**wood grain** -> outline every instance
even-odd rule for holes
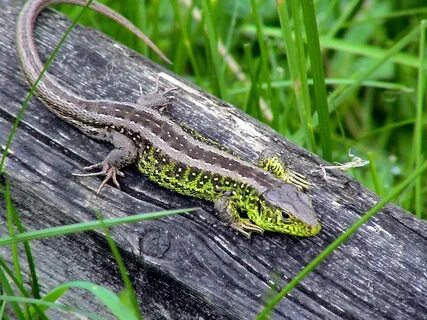
[[[161,88],[178,87],[173,105],[165,111],[176,122],[184,122],[204,135],[219,141],[244,159],[254,162],[266,146],[280,154],[286,163],[296,171],[306,174],[316,187],[308,191],[324,227],[318,236],[305,239],[270,233],[247,240],[218,220],[211,204],[175,194],[150,182],[133,168],[126,169],[122,192],[108,185],[99,196],[93,195],[101,180],[95,178],[77,178],[70,175],[83,166],[101,161],[110,149],[109,145],[92,140],[48,112],[39,101],[32,101],[14,141],[7,165],[7,176],[12,186],[13,200],[27,229],[38,229],[95,219],[94,209],[99,209],[106,218],[173,208],[202,207],[195,213],[116,228],[111,230],[124,258],[139,298],[146,319],[252,319],[262,307],[270,285],[283,286],[314,257],[379,199],[343,173],[331,174],[332,180],[327,183],[318,175],[309,173],[324,161],[294,145],[268,128],[225,102],[219,100],[150,61],[116,43],[94,30],[77,26],[61,51],[50,71],[66,85],[86,98],[108,98],[123,101],[137,101],[140,82],[147,93],[153,89],[157,75],[162,72]],[[427,224],[391,204],[361,229],[299,285],[275,310],[272,319],[421,319],[427,314],[427,248]],[[104,237],[95,231],[78,234],[31,242],[44,292],[62,282],[72,280],[90,280],[119,292],[122,284]],[[0,145],[5,143],[7,135],[28,89],[20,73],[15,50],[15,20],[20,8],[19,1],[0,0]],[[44,58],[50,53],[69,23],[62,15],[47,10],[39,20],[36,34],[39,50]],[[65,302],[112,317],[90,296],[80,291],[66,297]],[[0,209],[0,234],[6,234],[4,200]],[[0,247],[0,255],[10,261],[9,248]],[[61,313],[53,313],[53,318],[59,318]]]

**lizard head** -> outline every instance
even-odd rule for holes
[[[321,227],[316,213],[313,208],[309,197],[295,186],[287,183],[283,183],[264,192],[260,198],[260,204],[259,215],[253,219],[256,224],[265,230],[273,231],[283,233],[299,236],[311,236],[315,235],[319,232]]]

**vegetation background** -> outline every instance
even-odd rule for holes
[[[427,110],[426,105],[426,48],[427,4],[425,0],[303,0],[152,0],[99,0],[132,21],[152,39],[173,62],[168,68],[217,96],[237,106],[270,126],[294,142],[331,162],[348,162],[354,159],[349,153],[370,161],[369,165],[355,169],[351,172],[361,183],[381,196],[382,200],[358,220],[314,259],[267,303],[256,319],[267,319],[269,313],[295,286],[363,224],[379,211],[384,204],[398,194],[397,203],[422,218],[427,218],[427,188],[425,168]],[[184,212],[179,210],[93,221],[26,232],[12,203],[9,186],[0,186],[6,205],[6,224],[10,234],[0,237],[0,246],[10,246],[12,268],[0,255],[0,319],[47,319],[44,312],[50,308],[58,308],[96,319],[96,315],[56,301],[70,288],[80,288],[91,292],[119,319],[142,319],[133,289],[118,250],[109,235],[108,227]],[[123,279],[124,289],[119,295],[88,281],[73,281],[60,284],[42,297],[30,245],[31,240],[90,230],[103,228]],[[126,30],[107,19],[87,10],[78,22],[97,28],[161,64],[159,58]],[[24,250],[30,273],[31,293],[26,287],[27,270],[23,270],[20,254]],[[79,16],[81,8],[60,5],[59,9],[72,17]],[[22,106],[28,105],[30,94]],[[0,172],[4,169],[3,155]]]
[[[215,95],[233,104],[269,125],[292,141],[332,162],[350,162],[349,152],[371,162],[368,166],[352,170],[352,174],[365,186],[382,196],[415,169],[425,156],[427,114],[425,104],[425,79],[420,79],[420,36],[421,20],[427,17],[427,4],[425,0],[400,1],[396,0],[314,0],[318,30],[305,30],[303,11],[299,1],[264,0],[223,0],[219,1],[163,0],[152,1],[140,0],[102,0],[105,4],[124,15],[148,35],[174,63],[167,68],[188,79]],[[93,12],[86,12],[80,22],[97,28],[161,64],[160,59],[143,44],[120,26]],[[396,203],[421,217],[427,217],[427,181],[424,176],[399,196]],[[316,71],[312,68],[310,54],[323,63],[324,75],[320,74],[320,79],[326,82],[327,104],[316,94],[316,86],[324,86],[322,82],[313,84]],[[74,17],[81,9],[77,7],[62,6],[60,10]],[[318,39],[320,43],[320,51],[309,45]],[[319,123],[318,113],[324,118]],[[422,63],[426,67],[425,56]]]

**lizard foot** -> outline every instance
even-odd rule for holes
[[[214,205],[216,212],[219,218],[241,234],[250,239],[252,233],[258,233],[262,234],[264,231],[263,229],[250,221],[249,219],[241,217],[235,203],[232,198],[232,194],[230,192],[226,192],[223,196],[216,201]]]
[[[161,93],[159,89],[159,84],[160,74],[156,80],[156,86],[154,91],[144,95],[142,91],[142,87],[139,83],[140,95],[136,103],[138,106],[151,108],[158,109],[161,114],[163,110],[170,102],[171,98],[170,93],[174,91],[180,89],[177,87],[173,87]]]
[[[304,176],[287,168],[279,156],[274,153],[270,150],[266,149],[262,153],[259,159],[258,166],[269,172],[273,174],[280,179],[288,183],[292,184],[296,186],[301,190],[306,190],[313,186]]]
[[[98,168],[102,168],[100,172],[72,174],[76,176],[105,176],[105,179],[103,180],[96,193],[99,194],[104,185],[111,179],[115,186],[120,189],[120,186],[117,180],[117,176],[125,176],[119,169],[136,161],[138,150],[132,140],[125,135],[116,131],[112,131],[110,134],[110,142],[114,145],[115,149],[111,150],[107,157],[102,162],[83,168],[85,170],[90,170]]]
[[[104,161],[100,163],[99,163],[86,167],[83,168],[83,170],[91,170],[97,168],[102,168],[102,170],[98,172],[90,173],[72,173],[72,175],[81,177],[96,176],[105,175],[105,178],[100,185],[95,194],[99,194],[102,189],[107,182],[111,179],[116,187],[120,190],[120,184],[118,183],[117,176],[118,175],[123,177],[124,175],[121,171],[112,165],[107,162],[109,161]]]
[[[237,221],[230,223],[230,226],[249,239],[250,238],[251,238],[252,233],[256,233],[263,234],[264,230],[260,227],[254,224],[248,219],[241,218]]]

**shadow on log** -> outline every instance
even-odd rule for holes
[[[378,198],[343,173],[331,173],[332,179],[326,183],[321,176],[309,173],[323,162],[315,156],[289,142],[232,106],[211,96],[160,67],[93,30],[77,27],[66,42],[50,71],[72,90],[88,98],[108,98],[120,101],[137,101],[140,83],[146,93],[153,90],[157,76],[162,75],[160,84],[163,89],[177,86],[174,104],[166,111],[168,116],[178,122],[183,122],[202,134],[220,142],[245,160],[255,162],[265,146],[278,153],[292,169],[307,176],[316,185],[308,192],[324,227],[318,236],[304,239],[271,233],[247,239],[237,234],[217,219],[211,204],[173,193],[150,182],[133,168],[125,170],[126,177],[122,179],[123,191],[107,186],[99,197],[94,193],[100,182],[99,178],[77,178],[70,175],[81,167],[101,161],[112,147],[89,138],[51,114],[40,102],[33,99],[17,133],[7,164],[7,176],[11,183],[13,200],[27,229],[34,230],[95,219],[94,209],[99,209],[106,218],[173,208],[202,207],[195,213],[114,228],[112,234],[123,255],[146,319],[252,319],[260,311],[271,284],[282,287],[313,258],[374,204]],[[420,319],[427,314],[427,225],[395,206],[390,205],[363,227],[298,286],[274,311],[271,319]],[[90,280],[118,292],[122,288],[118,270],[103,236],[95,231],[31,242],[43,292],[62,282],[72,280]],[[2,8],[0,15],[0,144],[5,144],[8,133],[28,89],[19,70],[15,47],[15,20],[20,8],[15,0],[0,0]],[[36,35],[39,51],[45,60],[70,21],[60,15],[48,10],[43,13],[37,25]],[[107,318],[112,316],[86,292],[66,296],[66,302],[87,310],[98,312]],[[7,234],[4,204],[0,209],[0,233]],[[11,262],[9,249],[0,246],[0,256]]]

